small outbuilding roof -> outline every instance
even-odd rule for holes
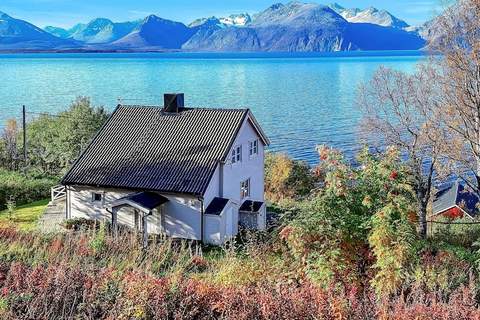
[[[257,213],[255,212],[259,212],[259,211],[264,203],[264,202],[259,201],[245,200],[240,207],[239,211]]]
[[[129,106],[119,105],[104,126],[61,181],[65,185],[83,185],[99,187],[118,188],[203,195],[208,185],[218,163],[225,160],[232,145],[246,118],[257,132],[260,138],[266,144],[270,143],[250,111],[245,109],[182,108],[180,112],[165,112],[161,106]]]
[[[229,199],[222,198],[218,197],[216,197],[212,199],[212,200],[205,210],[205,214],[218,215],[220,215],[223,210],[227,204],[229,200]]]
[[[440,214],[452,208],[457,207],[461,209],[470,216],[472,217],[476,216],[479,212],[478,203],[479,205],[479,198],[474,192],[469,190],[460,183],[456,182],[450,186],[441,190],[435,195],[433,202],[433,214],[436,215]]]

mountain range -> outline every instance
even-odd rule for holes
[[[0,50],[40,51],[47,50],[57,51],[68,50],[99,50],[156,51],[173,50],[196,51],[309,51],[314,52],[360,50],[410,50],[421,49],[425,44],[421,27],[413,27],[386,11],[371,7],[366,9],[352,8],[345,8],[338,4],[322,5],[295,1],[285,4],[277,3],[258,13],[253,15],[247,13],[233,14],[227,17],[212,17],[196,19],[188,25],[151,15],[142,20],[122,22],[114,22],[105,18],[97,18],[86,24],[79,23],[68,29],[51,26],[41,29],[23,20],[16,19],[0,11]]]

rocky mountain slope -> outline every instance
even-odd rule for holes
[[[13,18],[5,13],[0,11],[0,49],[12,49],[27,48],[30,50],[36,50],[56,48],[62,48],[76,45],[73,42],[59,38],[23,20]]]
[[[15,48],[20,50],[41,49],[49,50],[66,48],[80,50],[131,50],[135,51],[156,50],[215,51],[309,51],[388,50],[413,50],[422,48],[425,44],[423,29],[411,27],[404,21],[395,17],[386,11],[370,8],[363,10],[355,8],[347,9],[337,4],[326,6],[313,3],[304,3],[296,1],[285,4],[277,3],[252,16],[246,13],[231,15],[227,17],[214,17],[197,19],[188,25],[151,15],[140,21],[125,22],[117,23],[105,18],[95,19],[86,24],[78,24],[69,29],[50,26],[43,30],[22,20],[14,19],[5,14],[0,15],[0,50]]]

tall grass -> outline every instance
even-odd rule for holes
[[[477,308],[475,281],[471,276],[447,295],[443,291],[413,284],[399,296],[378,297],[369,288],[361,289],[354,286],[336,285],[326,288],[319,287],[302,276],[298,266],[276,245],[258,242],[238,249],[235,244],[225,249],[202,249],[193,243],[174,241],[170,239],[153,239],[147,251],[140,248],[138,236],[132,233],[121,233],[118,238],[112,238],[104,228],[44,236],[34,232],[24,232],[11,228],[0,228],[0,319],[378,319],[480,319],[480,313]]]

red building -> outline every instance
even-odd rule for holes
[[[461,218],[465,216],[472,218],[476,217],[479,212],[479,199],[478,195],[468,188],[457,182],[450,186],[440,191],[436,194],[433,203],[433,216],[437,216],[441,215],[452,219]]]

